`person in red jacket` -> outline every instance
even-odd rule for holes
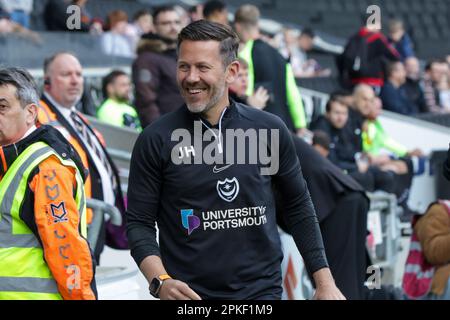
[[[400,61],[401,57],[397,50],[389,43],[386,37],[382,34],[377,26],[369,25],[360,28],[357,34],[353,35],[349,40],[345,48],[343,53],[338,60],[338,67],[344,84],[352,87],[359,84],[366,84],[371,86],[375,89],[377,94],[384,83],[384,60],[396,61]]]

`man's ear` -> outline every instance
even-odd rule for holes
[[[33,104],[30,104],[25,107],[26,109],[26,121],[27,125],[32,125],[36,123],[36,121],[38,114],[38,108],[36,104],[32,103]]]
[[[234,82],[237,78],[239,73],[240,65],[238,61],[236,60],[234,61],[228,65],[226,72],[226,81],[228,85],[229,85]]]

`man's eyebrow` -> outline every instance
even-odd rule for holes
[[[0,96],[0,102],[4,102],[8,103],[8,100],[5,98],[1,98]]]

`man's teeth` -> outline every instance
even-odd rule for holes
[[[192,94],[197,94],[203,91],[203,89],[188,89],[189,93]]]

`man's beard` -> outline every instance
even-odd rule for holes
[[[127,96],[120,96],[116,95],[115,98],[115,100],[119,101],[117,102],[128,104],[129,102],[129,98],[128,94]]]
[[[187,107],[190,112],[195,113],[200,113],[204,114],[205,113],[215,106],[220,100],[223,95],[225,90],[225,86],[222,86],[219,90],[215,90],[215,92],[207,104],[202,106],[191,106],[186,102]]]

